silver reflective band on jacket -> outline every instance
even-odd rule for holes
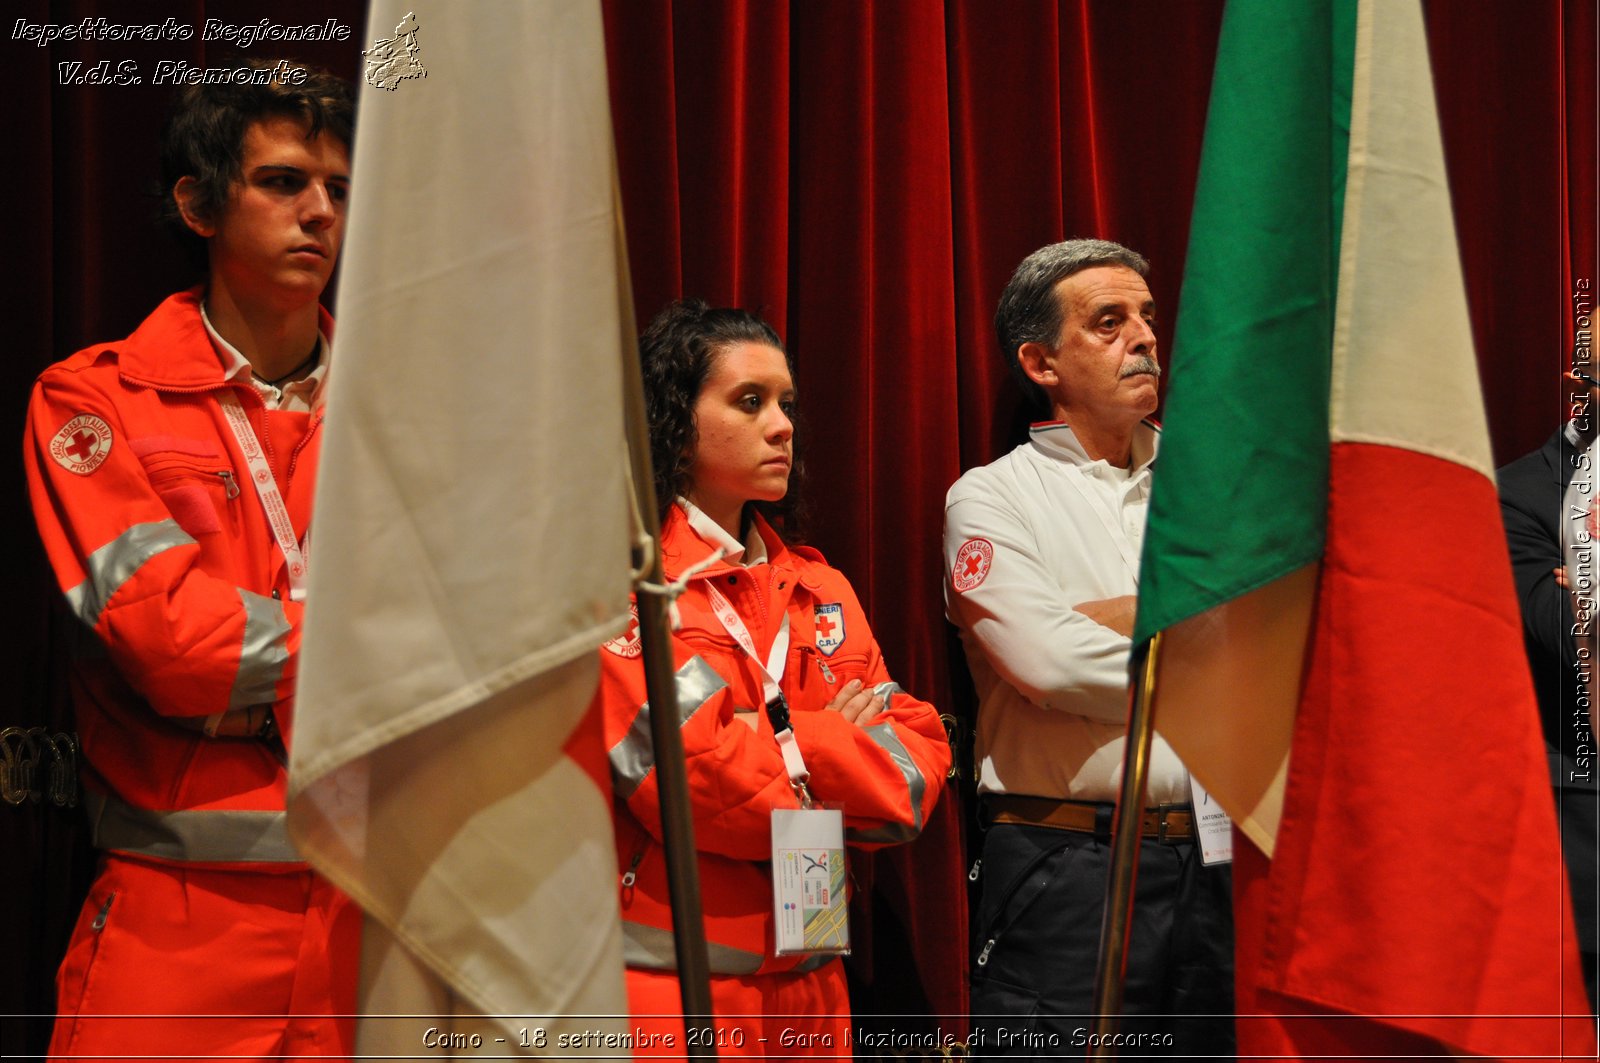
[[[245,624],[237,674],[230,695],[228,709],[238,709],[260,704],[273,704],[277,699],[276,689],[288,660],[287,642],[291,627],[280,601],[239,588],[238,592],[245,612]]]
[[[640,707],[625,736],[612,747],[608,754],[616,797],[626,800],[634,794],[654,767],[654,748],[650,730],[650,706],[647,702]],[[690,720],[698,709],[720,690],[727,686],[726,682],[710,665],[697,655],[685,663],[676,673],[675,680],[680,728]]]
[[[107,601],[152,558],[171,548],[194,544],[195,540],[170,519],[133,525],[116,538],[97,549],[85,559],[86,580],[65,592],[74,613],[90,627],[95,627]]]
[[[183,810],[162,812],[135,808],[111,796],[88,791],[84,803],[90,819],[92,844],[97,848],[165,860],[202,863],[304,863],[304,859],[293,847],[286,831],[286,814],[281,811],[227,810]]]
[[[851,842],[892,844],[906,842],[918,836],[923,826],[922,803],[926,787],[924,776],[889,723],[867,725],[863,730],[868,737],[888,754],[906,781],[912,821],[908,824],[888,823],[869,829],[846,829],[846,840]],[[877,685],[873,691],[874,695],[883,698],[886,706],[893,694],[904,693],[897,683],[888,682]]]
[[[622,924],[624,961],[627,966],[656,970],[676,970],[676,956],[673,933],[668,930],[624,920]],[[761,954],[707,941],[709,973],[721,975],[748,975],[758,972],[766,958]],[[814,954],[805,956],[795,967],[784,969],[781,973],[804,973],[818,969],[834,958],[834,954]]]

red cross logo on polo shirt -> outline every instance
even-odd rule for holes
[[[951,580],[953,588],[959,593],[965,593],[981,585],[990,570],[993,558],[993,545],[983,538],[974,538],[966,541],[959,549],[952,565]]]
[[[818,617],[816,621],[816,628],[823,638],[830,638],[836,625],[830,617],[824,615]]]

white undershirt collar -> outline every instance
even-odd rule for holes
[[[685,497],[679,496],[676,501],[684,510],[691,528],[714,546],[723,547],[726,561],[748,567],[768,561],[767,548],[756,524],[753,520],[743,545],[736,540],[718,523]]]
[[[257,377],[250,363],[234,345],[221,336],[211,321],[202,300],[200,311],[202,321],[221,360],[224,377],[228,382],[247,382],[252,385],[269,409],[280,409],[306,412],[314,410],[321,398],[320,391],[331,361],[331,344],[319,328],[318,337],[317,366],[305,377],[279,388]]]

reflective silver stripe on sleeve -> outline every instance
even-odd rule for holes
[[[292,846],[286,828],[286,813],[279,811],[223,810],[186,810],[161,812],[135,808],[114,797],[92,792],[85,794],[85,805],[91,824],[91,843],[97,848],[174,861],[217,863],[304,863],[304,858]]]
[[[900,771],[907,784],[912,820],[911,824],[889,823],[865,830],[846,830],[847,840],[859,842],[882,843],[898,843],[911,840],[919,834],[923,825],[921,805],[927,784],[921,772],[894,731],[890,723],[868,725],[862,730],[874,742],[887,752]],[[885,683],[875,688],[874,693],[885,698],[886,702],[891,693],[903,693],[897,684]]]
[[[640,707],[625,736],[608,751],[616,797],[627,799],[640,787],[654,766],[654,751],[650,728],[650,706],[647,702]],[[698,709],[728,683],[698,655],[685,663],[676,673],[675,680],[680,728],[690,720]]]
[[[626,966],[657,970],[676,970],[676,957],[673,933],[668,930],[624,920],[622,924],[623,936],[623,956]],[[749,975],[761,970],[766,958],[761,954],[707,941],[709,973],[724,975]],[[835,958],[831,953],[806,955],[795,967],[783,969],[781,973],[804,973],[818,969]]]
[[[107,601],[150,559],[171,548],[194,544],[195,540],[170,519],[134,525],[89,555],[85,564],[87,575],[84,581],[65,592],[74,613],[90,627],[96,626]]]
[[[892,695],[899,693],[904,694],[903,688],[897,682],[887,681],[876,685],[873,689],[873,695],[882,698],[887,706]]]
[[[659,970],[676,970],[675,940],[671,931],[625,920],[622,924],[623,934],[623,959],[628,966]],[[764,960],[763,955],[708,941],[707,946],[710,973],[735,975],[752,974],[759,970]]]
[[[238,669],[228,703],[230,710],[277,701],[276,687],[281,679],[288,659],[287,640],[291,628],[281,603],[273,598],[253,593],[240,588],[238,592],[245,612],[245,622]]]

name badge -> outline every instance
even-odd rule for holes
[[[1207,866],[1231,863],[1233,856],[1233,826],[1231,820],[1216,801],[1191,774],[1190,779],[1192,809],[1201,849],[1202,863]]]
[[[775,809],[772,818],[772,859],[776,932],[776,955],[850,953],[847,885],[842,813],[836,809]]]

